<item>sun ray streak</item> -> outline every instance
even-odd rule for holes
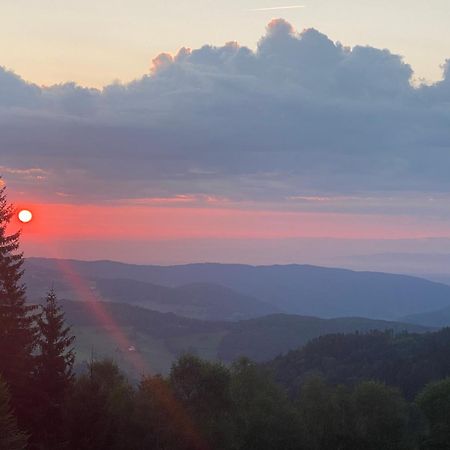
[[[88,281],[81,276],[71,265],[69,261],[58,259],[59,268],[65,278],[69,283],[90,313],[92,313],[102,328],[107,330],[113,340],[123,355],[126,355],[126,358],[136,372],[141,376],[149,372],[150,368],[139,352],[128,352],[129,348],[134,347],[133,343],[107,310],[106,310],[102,301],[98,294],[94,293]]]
[[[133,367],[143,380],[146,380],[145,375],[149,373],[149,366],[139,352],[128,352],[132,342],[110,314],[104,307],[104,304],[96,293],[93,292],[88,280],[78,273],[68,260],[58,259],[59,268],[62,274],[71,285],[79,297],[83,300],[83,304],[87,306],[89,312],[93,314],[100,326],[108,331],[114,341],[127,357]],[[159,386],[154,386],[154,392],[159,398],[162,405],[169,413],[174,423],[186,442],[194,443],[194,447],[203,450],[211,450],[184,407],[175,397],[169,386],[160,381]]]

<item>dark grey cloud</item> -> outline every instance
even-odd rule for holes
[[[285,20],[275,20],[269,24],[255,52],[232,41],[221,47],[205,46],[196,50],[182,49],[174,56],[162,54],[153,60],[149,73],[128,84],[114,83],[101,90],[83,88],[72,83],[42,88],[26,82],[12,72],[0,69],[0,166],[12,169],[39,168],[47,174],[36,183],[36,189],[43,194],[60,192],[80,201],[137,197],[167,196],[186,193],[224,196],[239,200],[276,200],[312,195],[410,196],[412,192],[450,194],[450,62],[443,65],[443,80],[430,86],[412,86],[413,69],[400,58],[387,50],[359,46],[348,48],[312,28],[299,34]],[[21,173],[7,175],[16,186],[21,186]]]
[[[1,67],[0,68],[0,107],[14,108],[15,107],[31,107],[37,103],[41,93],[40,88],[32,84],[27,83],[20,77],[13,72]]]

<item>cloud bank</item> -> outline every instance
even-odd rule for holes
[[[446,206],[450,183],[450,61],[444,63],[442,80],[432,85],[412,86],[413,70],[397,55],[385,50],[361,46],[348,48],[311,28],[298,34],[288,22],[279,19],[270,22],[255,51],[232,42],[220,47],[205,46],[194,50],[183,48],[175,55],[161,54],[153,60],[148,74],[128,84],[115,83],[98,90],[85,88],[72,83],[42,87],[27,82],[6,69],[0,69],[0,166],[5,177],[18,190],[31,190],[45,198],[65,197],[80,202],[140,198],[168,198],[183,195],[227,198],[231,201],[284,202],[317,208],[330,208],[330,199],[338,198],[341,206],[346,203],[362,209],[361,199],[375,197],[383,210],[383,198],[394,209],[416,192],[439,199],[439,207]]]

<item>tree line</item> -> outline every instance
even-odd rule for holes
[[[332,336],[314,341],[298,353],[291,353],[286,360],[275,360],[274,365],[261,366],[244,357],[227,366],[217,362],[204,361],[192,355],[183,355],[173,364],[168,376],[144,375],[137,385],[129,382],[113,361],[91,361],[82,374],[75,376],[73,369],[74,361],[73,338],[55,294],[51,289],[41,307],[26,303],[25,288],[21,283],[24,259],[19,249],[20,233],[7,234],[14,212],[2,187],[0,191],[0,450],[142,450],[146,449],[165,450],[311,450],[448,449],[450,440],[450,378],[434,377],[434,381],[413,392],[405,374],[404,386],[392,387],[381,381],[376,371],[367,371],[355,377],[343,370],[344,363],[338,364],[340,354],[354,363],[377,349],[379,356],[385,347],[380,347],[378,334],[356,335],[345,338]],[[384,359],[392,361],[392,353],[387,352]],[[365,374],[374,374],[374,380],[366,379]],[[410,360],[412,374],[416,367]],[[405,335],[404,340],[416,339]],[[366,341],[376,343],[368,347]]]
[[[428,384],[411,403],[406,401],[399,390],[376,381],[365,381],[353,386],[331,385],[319,377],[312,377],[304,382],[296,395],[291,397],[278,385],[264,368],[244,358],[227,367],[219,363],[204,361],[193,355],[184,355],[173,365],[168,377],[145,375],[137,386],[131,384],[112,361],[99,361],[91,363],[87,372],[75,378],[61,405],[59,421],[47,423],[52,432],[51,438],[39,431],[33,437],[20,431],[8,406],[7,388],[3,382],[0,386],[0,448],[11,450],[29,448],[43,449],[96,450],[211,450],[215,449],[270,450],[314,450],[447,449],[450,441],[450,378]]]

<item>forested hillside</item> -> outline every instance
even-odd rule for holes
[[[285,353],[289,350],[295,349],[301,346],[311,339],[332,333],[368,332],[374,330],[384,331],[389,330],[395,333],[401,333],[405,331],[421,333],[431,330],[431,328],[400,322],[392,322],[352,317],[333,319],[323,319],[312,317],[279,314],[240,322],[234,325],[231,332],[224,335],[219,348],[219,358],[225,361],[232,361],[241,356],[248,356],[256,361],[261,362]]]
[[[450,376],[450,327],[437,332],[420,334],[381,332],[342,334],[331,334],[314,339],[303,347],[276,358],[266,366],[273,372],[276,380],[292,392],[296,392],[301,384],[312,375],[322,376],[330,384],[345,384],[350,386],[365,380],[376,380],[399,388],[408,398],[412,398],[429,382]]]
[[[127,358],[129,346],[135,347],[133,351],[140,354],[154,373],[167,373],[172,363],[183,353],[189,352],[210,360],[219,360],[230,362],[242,356],[246,356],[257,362],[267,361],[282,353],[295,349],[304,344],[311,338],[330,333],[379,330],[426,332],[429,328],[404,323],[381,321],[359,318],[324,319],[291,315],[270,315],[266,317],[236,322],[220,321],[204,321],[182,317],[169,313],[163,313],[125,304],[105,302],[85,302],[61,301],[67,320],[76,335],[77,362],[88,361],[93,353],[98,358],[112,358],[133,378],[140,375],[135,373]],[[127,345],[119,345],[114,332],[118,327],[127,340]]]

